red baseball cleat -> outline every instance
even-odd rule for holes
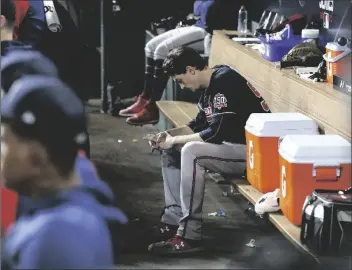
[[[144,99],[142,96],[138,96],[136,102],[127,108],[119,111],[119,116],[125,117],[129,117],[134,115],[142,111],[147,103],[148,103],[148,100]]]
[[[138,125],[142,126],[147,124],[151,124],[156,125],[159,121],[159,111],[155,104],[147,103],[142,111],[139,112],[133,116],[126,119],[126,122],[129,124],[138,126]]]

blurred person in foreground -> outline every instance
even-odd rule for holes
[[[32,46],[24,43],[18,40],[13,40],[14,32],[16,21],[16,7],[13,0],[1,0],[1,54],[2,58],[12,52],[25,51],[32,50]],[[12,82],[21,76],[27,74],[42,74],[57,77],[59,73],[55,66],[55,72],[53,71],[52,64],[47,64],[48,60],[43,61],[43,63],[39,62],[32,58],[26,56],[26,62],[22,61],[20,56],[13,54],[11,60],[6,60],[8,64],[7,69],[11,72],[7,72],[8,77],[6,77],[7,82]],[[86,143],[82,147],[88,157],[90,156],[90,144],[88,131],[86,129],[87,138]],[[2,82],[2,87],[1,96],[3,95],[3,91],[5,91],[12,85],[8,83],[5,88]],[[3,78],[3,71],[5,64],[1,61],[2,77]],[[28,28],[25,32],[31,31]]]
[[[36,75],[23,77],[15,82],[2,100],[1,113],[1,169],[5,186],[32,199],[33,205],[23,213],[9,231],[5,240],[2,263],[16,269],[42,269],[109,268],[113,266],[112,243],[108,225],[112,222],[126,223],[127,219],[124,214],[113,206],[114,197],[110,189],[101,181],[96,181],[98,177],[87,163],[80,164],[86,166],[78,174],[75,169],[77,154],[81,144],[86,140],[85,128],[86,122],[84,107],[78,97],[63,83],[59,79]]]
[[[8,51],[1,60],[1,82],[2,92],[7,92],[11,86],[15,81],[23,76],[28,75],[43,75],[51,77],[59,77],[59,73],[54,63],[37,51],[27,50]],[[80,145],[80,150],[84,151],[87,157],[90,157],[90,143],[88,131],[86,130],[87,139],[84,144]]]
[[[19,50],[9,53],[1,59],[1,81],[2,95],[7,93],[15,81],[26,75],[39,75],[58,78],[58,71],[51,61],[40,53],[36,51],[27,51]],[[86,158],[87,154],[89,157],[89,137],[87,133],[87,140],[84,144],[80,146],[80,150],[84,150],[84,154],[80,153],[76,160],[76,170],[79,172],[87,166],[83,164],[89,164],[89,168],[94,168],[94,166],[89,159]],[[31,204],[31,200],[25,196],[20,196],[18,204],[17,216],[20,216]]]

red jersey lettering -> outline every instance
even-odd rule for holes
[[[256,87],[253,87],[248,81],[247,83],[248,88],[249,87],[256,97],[261,98],[261,94],[254,88]]]

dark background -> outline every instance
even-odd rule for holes
[[[145,56],[144,52],[145,40],[145,31],[149,28],[151,21],[157,21],[164,17],[177,16],[181,18],[183,14],[185,15],[189,14],[193,7],[193,1],[187,0],[119,0],[118,3],[121,7],[121,11],[114,13],[112,10],[112,0],[106,0],[104,14],[105,45],[106,57],[106,74],[108,83],[121,86],[118,90],[120,97],[130,97],[139,94],[142,90],[144,84]],[[124,83],[118,84],[119,80]]]

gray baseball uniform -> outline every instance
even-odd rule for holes
[[[193,11],[194,15],[199,16],[199,20],[192,26],[182,27],[170,30],[159,35],[155,37],[146,44],[145,51],[147,58],[153,58],[154,60],[165,59],[170,51],[175,48],[182,46],[188,46],[193,48],[198,51],[203,51],[205,43],[204,44],[204,39],[207,34],[206,29],[206,18],[209,8],[214,4],[214,0],[198,0],[194,2],[194,6]]]
[[[232,174],[243,175],[245,171],[246,149],[246,144],[244,128],[250,113],[261,113],[270,112],[264,100],[254,90],[247,85],[247,81],[235,71],[227,66],[216,66],[214,70],[209,86],[203,93],[198,103],[199,113],[188,125],[194,132],[198,132],[204,142],[190,142],[184,145],[181,149],[177,147],[164,151],[162,155],[162,171],[164,182],[166,209],[161,221],[171,225],[179,225],[178,235],[187,239],[199,240],[202,235],[202,208],[205,184],[204,174],[206,169],[221,174]]]
[[[154,58],[154,60],[162,59],[162,60],[166,58],[168,53],[173,49],[182,46],[188,46],[193,48],[198,51],[204,51],[204,39],[207,33],[203,28],[196,26],[187,26],[170,30],[159,35],[150,40],[146,45],[145,50],[146,56],[149,58]]]
[[[164,181],[165,203],[166,207],[164,215],[162,217],[162,222],[172,225],[180,225],[177,234],[187,239],[200,240],[202,236],[202,208],[204,196],[205,180],[205,170],[207,169],[213,172],[224,174],[230,174],[243,175],[245,170],[246,146],[239,144],[215,144],[203,142],[190,142],[181,148],[174,148],[164,151],[162,155],[162,173]]]

